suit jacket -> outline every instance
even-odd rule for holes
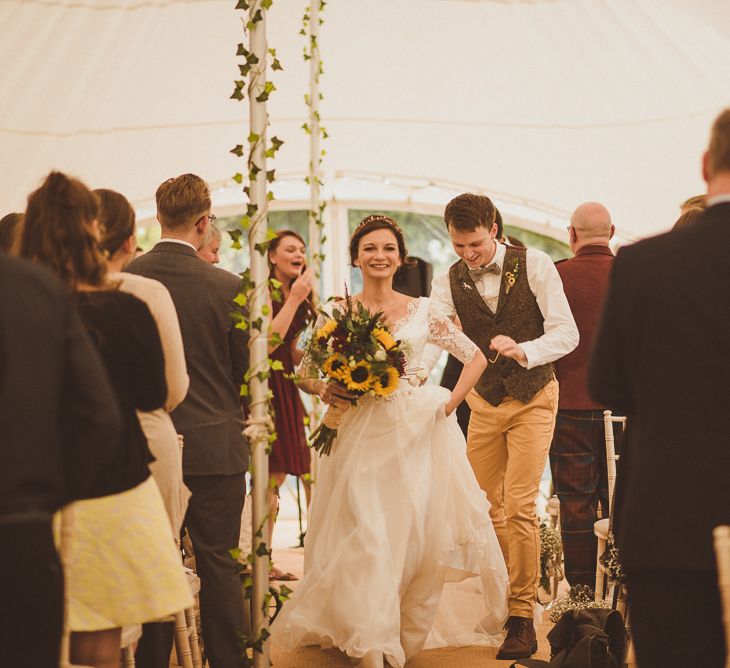
[[[126,268],[127,272],[152,278],[163,284],[169,291],[176,309],[181,331],[190,383],[187,397],[171,414],[176,430],[184,436],[183,469],[185,475],[229,475],[245,471],[248,466],[248,444],[243,434],[243,417],[240,400],[240,388],[248,363],[247,338],[243,331],[236,328],[232,313],[237,308],[233,301],[242,283],[237,276],[202,261],[190,247],[179,243],[161,241],[153,249],[135,260]]]
[[[48,515],[70,501],[95,495],[93,490],[119,451],[122,421],[117,402],[101,360],[74,307],[68,291],[44,268],[0,253],[0,521],[10,521],[9,515],[20,521],[30,513]]]
[[[570,410],[597,410],[604,407],[591,400],[588,393],[586,377],[591,347],[600,316],[614,258],[613,253],[607,245],[596,244],[582,247],[576,253],[574,257],[557,262],[556,267],[561,277],[565,293],[580,334],[579,344],[574,350],[555,362],[555,372],[560,384],[559,409]]]
[[[615,528],[622,561],[629,569],[712,571],[715,567],[711,532],[716,525],[730,523],[730,258],[730,202],[710,207],[696,223],[622,249],[617,255],[589,372],[589,388],[595,400],[628,417],[628,427],[618,467],[615,513]]]

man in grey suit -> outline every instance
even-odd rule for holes
[[[242,432],[244,424],[240,400],[240,388],[248,363],[247,341],[243,330],[236,328],[232,313],[237,307],[233,301],[242,283],[237,276],[206,263],[195,255],[205,238],[210,222],[211,199],[207,184],[198,176],[186,174],[162,183],[156,192],[157,217],[162,229],[162,239],[152,250],[131,262],[126,271],[158,280],[167,287],[175,305],[181,329],[190,383],[188,396],[171,415],[177,431],[184,436],[183,465],[184,481],[192,493],[186,518],[186,526],[192,540],[201,587],[200,599],[203,635],[207,654],[212,668],[231,668],[243,665],[239,637],[243,630],[244,614],[242,588],[229,550],[238,545],[249,449]]]

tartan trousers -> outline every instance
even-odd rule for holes
[[[550,451],[550,462],[554,488],[560,502],[560,524],[567,582],[572,586],[580,584],[595,588],[597,540],[593,531],[594,524],[598,517],[597,511],[600,505],[603,518],[608,516],[608,493],[603,410],[558,410],[555,429]]]

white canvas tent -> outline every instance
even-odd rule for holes
[[[566,216],[579,202],[594,198],[607,204],[625,241],[667,229],[676,217],[680,200],[703,191],[699,164],[712,119],[730,100],[730,3],[725,0],[329,0],[319,42],[324,62],[322,120],[331,137],[324,144],[325,199],[377,208],[399,208],[437,213],[454,193],[476,189],[494,196],[509,219],[563,239]],[[151,215],[154,190],[164,178],[191,170],[216,186],[216,206],[232,211],[244,198],[230,177],[244,165],[227,151],[248,135],[248,104],[228,100],[237,74],[235,51],[243,33],[234,0],[1,0],[0,5],[0,91],[1,213],[23,208],[25,198],[50,168],[66,170],[96,187],[110,187],[125,193],[137,206],[142,219]],[[308,115],[303,99],[310,73],[301,55],[305,39],[298,34],[306,1],[276,0],[268,17],[269,46],[275,48],[286,70],[271,75],[278,89],[270,98],[271,132],[287,142],[276,158],[278,207],[307,208],[308,194],[302,179],[308,167],[308,138],[300,127]],[[339,233],[327,250],[338,251],[347,232]],[[338,206],[330,208],[331,225],[337,226]]]

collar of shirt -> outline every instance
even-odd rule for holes
[[[187,246],[197,253],[198,249],[194,245],[187,241],[181,239],[173,238],[166,238],[162,237],[158,243],[166,242],[169,243],[176,243],[181,244]]]
[[[602,254],[609,255],[613,256],[613,253],[608,245],[600,244],[589,244],[578,249],[575,254],[576,258],[578,256],[592,254]]]
[[[506,246],[500,243],[495,240],[495,244],[496,248],[495,252],[492,258],[484,266],[488,266],[492,264],[496,264],[499,269],[501,274],[504,261],[506,250]],[[465,262],[467,268],[472,268]],[[481,268],[479,267],[474,267],[473,269]]]
[[[723,193],[707,198],[706,201],[706,207],[708,208],[717,204],[730,202],[730,193]]]

